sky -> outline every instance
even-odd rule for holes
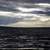
[[[37,17],[41,17],[41,14],[43,14],[42,17],[44,15],[45,18],[48,14],[49,16],[50,12],[50,0],[0,0],[0,18],[2,15],[2,19],[0,19],[0,24],[4,24],[4,25],[12,23],[16,23],[17,19],[15,18],[23,18],[21,19],[22,21],[24,17],[26,20],[26,17],[28,21],[28,16],[30,21],[30,17],[33,18],[34,16]],[[6,19],[7,17],[7,21]],[[38,15],[37,16],[37,14],[38,14]],[[40,15],[39,16],[39,14],[40,14]],[[3,18],[3,16],[4,16],[4,17]],[[43,20],[44,22],[44,19]],[[47,18],[47,20],[48,20],[48,19]],[[19,20],[18,19],[18,21],[19,21]],[[6,21],[6,22],[5,23],[5,21]],[[8,21],[9,21],[9,22],[8,23]],[[13,22],[10,22],[11,21]],[[45,16],[45,15],[46,15],[46,16]]]

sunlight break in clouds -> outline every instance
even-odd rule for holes
[[[45,8],[46,7],[50,7],[50,4],[48,3],[36,3],[33,5],[35,5]]]
[[[29,18],[34,17],[41,17],[41,15],[40,14],[36,14],[28,13],[16,13],[10,12],[0,11],[0,16],[6,16],[11,17],[22,18],[23,18],[27,17],[25,18],[29,17],[27,18],[31,17]]]
[[[45,12],[46,10],[43,8],[44,9],[40,8],[30,8],[18,7],[19,8],[16,8],[22,12],[30,12],[37,11],[41,11]]]

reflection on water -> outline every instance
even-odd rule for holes
[[[36,21],[40,21],[41,23],[46,21],[50,21],[50,1],[48,0],[28,0],[30,1],[26,0],[21,1],[23,0],[16,0],[18,1],[14,0],[3,0],[5,1],[1,0],[0,1],[0,25],[8,25],[16,23],[17,26],[17,20],[18,22],[25,21],[31,21],[35,22]]]

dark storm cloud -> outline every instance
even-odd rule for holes
[[[50,3],[50,0],[3,0],[5,1],[9,2],[7,1],[19,2],[23,2],[34,3]],[[4,1],[2,0],[0,0],[0,1]]]
[[[34,3],[41,3],[39,2],[44,3],[50,3],[50,0],[5,0],[8,1],[12,1],[19,2],[23,2]]]

